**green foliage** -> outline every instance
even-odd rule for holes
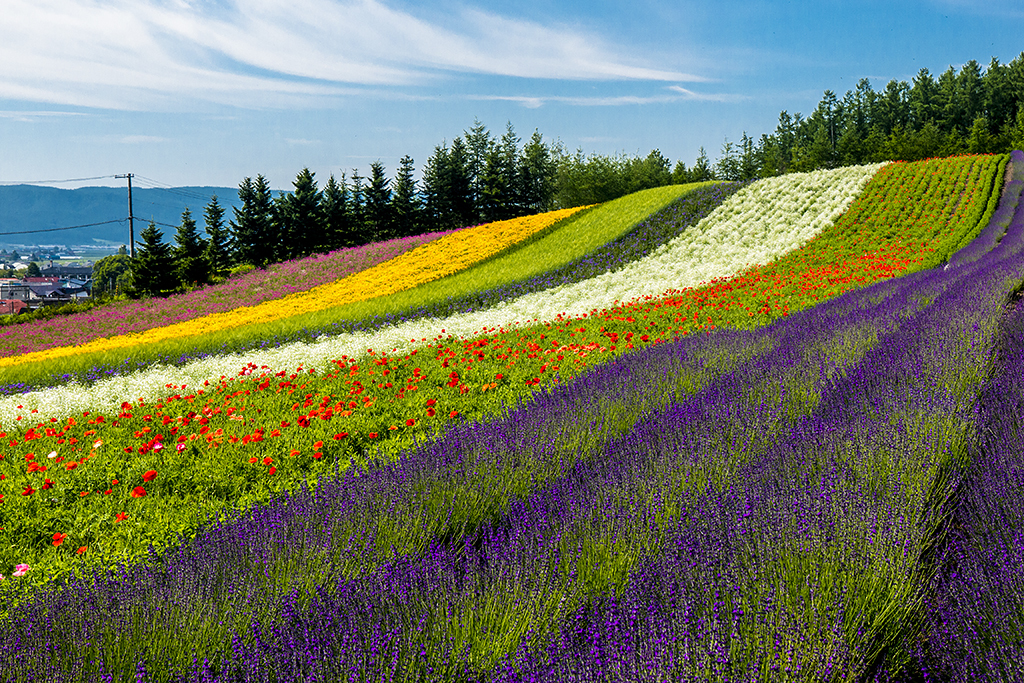
[[[244,263],[232,267],[228,272],[228,278],[236,278],[241,276],[254,270],[256,268],[252,264]]]
[[[141,242],[136,257],[131,265],[131,287],[133,296],[161,296],[174,290],[177,284],[174,272],[174,264],[170,246],[163,241],[163,233],[151,222],[140,234]]]
[[[1023,53],[1010,63],[1003,66],[994,58],[984,72],[977,61],[971,59],[958,71],[950,67],[936,79],[927,69],[921,69],[910,84],[892,79],[881,92],[874,91],[868,79],[864,78],[840,100],[827,89],[815,111],[807,118],[782,111],[775,132],[762,136],[753,153],[761,177],[794,171],[893,160],[909,161],[971,153],[1001,153],[1020,148],[1024,141],[1015,120],[1024,106],[1024,93],[1018,85],[1024,81],[1024,57]],[[716,168],[720,174],[735,172],[735,152],[727,146]]]
[[[395,237],[390,182],[385,173],[383,164],[379,161],[371,163],[371,172],[364,195],[364,217],[367,234],[372,242],[384,241]]]
[[[206,259],[207,244],[200,236],[195,222],[190,211],[187,207],[183,212],[181,222],[175,234],[175,245],[172,250],[172,256],[178,288],[184,290],[207,284],[209,276],[209,265]]]
[[[131,264],[131,258],[126,254],[118,253],[101,259],[94,264],[92,280],[93,284],[92,295],[97,296],[125,292],[129,284]]]
[[[279,250],[276,255],[278,259],[291,259],[304,257],[316,252],[327,244],[327,232],[322,202],[322,194],[318,189],[314,175],[307,167],[300,172],[293,183],[294,192],[279,196],[275,203],[276,211],[277,230],[281,236]]]
[[[211,278],[223,278],[231,264],[231,237],[224,224],[224,209],[220,206],[217,196],[214,195],[204,210],[205,230],[208,237],[204,254]]]
[[[234,208],[235,217],[230,226],[235,249],[234,260],[240,263],[250,263],[257,266],[262,266],[274,261],[278,251],[279,235],[275,233],[273,222],[273,203],[272,194],[266,179],[259,174],[254,182],[249,176],[243,180],[239,187],[239,198],[243,204],[241,208]]]
[[[333,174],[329,176],[328,180],[324,187],[322,197],[322,209],[324,221],[325,237],[325,251],[340,247],[356,246],[353,240],[351,231],[353,219],[350,212],[349,192],[344,172],[340,181],[336,180]]]

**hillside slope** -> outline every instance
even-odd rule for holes
[[[0,643],[0,662],[32,663],[33,674],[70,666],[99,676],[98,662],[124,679],[147,672],[181,673],[241,676],[272,670],[280,680],[381,676],[383,660],[403,680],[561,680],[571,676],[806,680],[850,680],[880,666],[897,679],[923,651],[925,606],[939,560],[933,553],[972,446],[976,398],[987,377],[1006,298],[1024,279],[1024,241],[1009,203],[996,212],[1007,157],[968,157],[886,166],[871,176],[837,219],[805,233],[817,217],[764,204],[771,226],[789,225],[791,248],[769,263],[746,263],[710,283],[659,297],[643,293],[624,303],[542,321],[501,323],[462,337],[443,327],[451,318],[415,320],[421,332],[401,347],[364,348],[312,369],[299,363],[311,342],[241,359],[245,366],[183,386],[169,368],[124,377],[144,383],[37,391],[4,418],[0,567],[29,566],[0,589],[15,604],[8,621],[19,637]],[[974,234],[986,246],[948,268],[933,268]],[[151,545],[165,552],[99,577],[83,569],[143,556]],[[678,231],[683,241],[711,233],[713,212]],[[29,586],[78,570],[83,577],[34,595]],[[725,215],[747,202],[739,191],[720,205]]]

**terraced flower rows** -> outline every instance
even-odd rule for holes
[[[740,250],[721,280],[661,297],[647,293],[624,305],[595,307],[534,325],[531,319],[494,324],[478,336],[454,336],[447,318],[417,318],[418,342],[339,354],[328,368],[256,362],[206,383],[161,387],[160,399],[125,396],[117,412],[80,414],[42,403],[3,420],[8,447],[0,467],[17,490],[3,502],[2,549],[31,538],[0,563],[32,567],[0,588],[21,597],[33,579],[167,544],[163,559],[38,599],[18,624],[82,613],[85,604],[115,604],[99,632],[72,631],[92,643],[123,636],[124,646],[104,648],[105,670],[132,676],[177,669],[198,678],[208,657],[213,675],[273,672],[283,681],[319,675],[375,680],[393,669],[397,678],[516,680],[584,673],[597,679],[649,675],[737,680],[783,678],[846,679],[881,662],[895,672],[915,654],[922,591],[932,570],[925,560],[962,454],[971,397],[984,378],[986,345],[993,337],[1000,296],[1017,272],[1013,239],[992,238],[973,264],[891,280],[934,264],[979,233],[994,210],[1006,157],[971,157],[865,170],[844,214],[834,205],[790,226],[788,241],[773,251]],[[741,190],[710,215],[679,227],[679,237],[644,257],[656,259],[680,242],[696,245],[751,195]],[[239,519],[224,519],[174,551],[178,530],[190,534],[204,515],[267,500]],[[95,673],[94,655],[55,643],[44,649]],[[142,624],[137,616],[158,597],[178,607]],[[735,260],[756,253],[783,255],[771,263]],[[903,358],[927,359],[908,376]],[[29,650],[0,648],[2,656],[29,657]],[[941,353],[924,342],[947,335]],[[642,283],[628,265],[613,272]],[[817,302],[864,286],[824,307]],[[815,288],[825,267],[837,276]],[[999,250],[999,269],[984,259]]]

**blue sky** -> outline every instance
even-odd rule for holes
[[[236,186],[245,177],[263,173],[275,188],[289,188],[300,168],[309,167],[319,180],[381,160],[392,174],[402,154],[413,156],[418,172],[436,144],[454,139],[478,119],[499,136],[510,121],[522,139],[538,128],[545,138],[585,152],[646,154],[653,148],[690,166],[703,145],[714,160],[725,139],[773,131],[780,111],[810,113],[826,88],[841,96],[865,76],[880,90],[890,79],[909,80],[923,67],[935,74],[975,58],[985,67],[993,56],[1008,63],[1024,50],[1024,11],[1013,0],[831,1],[804,2],[652,0],[572,2],[553,0],[414,2],[401,0],[4,0],[0,34],[0,182],[54,180],[131,173],[171,185]],[[80,184],[122,184],[107,179]]]

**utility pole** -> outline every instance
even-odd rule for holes
[[[134,233],[134,221],[132,197],[132,182],[133,174],[130,173],[126,174],[113,176],[116,178],[126,178],[128,185],[129,217],[129,255],[132,260],[135,256]]]

